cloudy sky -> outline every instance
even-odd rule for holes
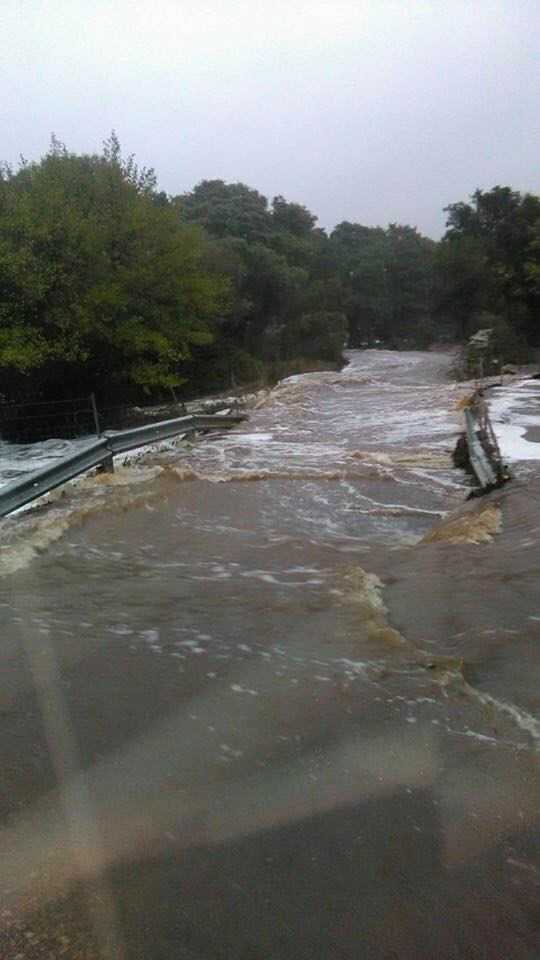
[[[134,153],[141,164],[155,167],[161,187],[171,193],[183,192],[205,177],[244,181],[270,197],[279,193],[306,204],[328,229],[345,218],[367,224],[410,223],[436,239],[444,229],[443,205],[466,198],[476,188],[503,184],[537,193],[540,188],[537,43],[540,32],[540,4],[533,0],[151,0],[0,0],[0,114],[1,140],[0,159],[15,162],[20,154],[32,160],[46,151],[52,130],[71,150],[95,152],[114,127],[126,153]]]

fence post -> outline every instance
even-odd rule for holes
[[[90,399],[95,426],[96,434],[99,438],[101,436],[101,432],[99,418],[95,396],[93,391],[90,396]]]

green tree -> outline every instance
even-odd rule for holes
[[[439,243],[435,256],[435,313],[438,325],[448,339],[465,340],[475,328],[474,318],[489,305],[491,285],[489,269],[484,245],[480,237],[473,235],[450,234]]]
[[[540,198],[531,194],[523,194],[508,187],[496,186],[489,191],[475,190],[470,204],[462,203],[452,204],[445,208],[448,215],[446,240],[472,238],[482,247],[487,267],[484,283],[483,296],[486,307],[505,321],[532,344],[540,343],[540,332],[538,326],[538,309],[540,305],[536,285],[530,282],[540,257],[536,241],[540,212]]]
[[[347,314],[352,345],[359,346],[383,341],[388,345],[408,342],[413,346],[420,335],[423,344],[431,327],[429,321],[433,272],[433,255],[435,245],[412,227],[392,224],[386,230],[343,221],[336,227],[331,236],[339,261],[343,292],[343,305]]]
[[[182,220],[187,223],[196,223],[203,226],[213,236],[221,238],[228,236],[233,236],[252,242],[264,240],[270,234],[272,221],[267,199],[257,191],[241,183],[228,184],[221,180],[203,180],[189,193],[176,197],[174,203]]]
[[[419,330],[424,343],[428,328],[427,321],[430,316],[433,267],[434,243],[421,235],[414,227],[390,224],[386,232],[386,272],[391,314],[387,333],[391,339],[416,342]]]
[[[283,196],[279,195],[273,198],[272,207],[272,226],[273,230],[282,230],[296,237],[306,237],[310,235],[313,229],[317,219],[306,207],[300,204],[286,201]]]
[[[386,244],[385,231],[380,228],[371,228],[345,221],[336,226],[331,236],[332,245],[335,251],[341,282],[343,308],[347,316],[351,343],[352,346],[372,345],[385,336],[390,315],[390,302],[386,271]]]
[[[271,361],[286,359],[294,353],[311,355],[312,339],[299,318],[321,308],[336,309],[340,307],[330,280],[334,266],[328,260],[329,241],[324,231],[316,228],[316,217],[300,204],[287,201],[281,196],[275,197],[270,210],[265,197],[243,184],[228,184],[222,181],[203,181],[190,193],[174,200],[182,220],[199,224],[212,235],[211,249],[214,268],[228,276],[233,291],[230,313],[220,321],[220,336],[223,342],[232,339],[242,356],[255,355]],[[304,346],[300,343],[303,329],[305,336]]]
[[[200,228],[181,225],[173,206],[155,201],[155,173],[137,167],[132,156],[123,161],[117,139],[113,133],[101,155],[74,155],[53,137],[50,150],[39,163],[23,164],[17,172],[3,173],[0,213],[0,367],[13,390],[55,395],[93,389],[105,395],[117,387],[150,391],[182,383],[182,364],[189,356],[191,346],[210,340],[209,320],[223,308],[228,296],[226,281],[202,269],[205,241]]]

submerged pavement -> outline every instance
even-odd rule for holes
[[[483,499],[465,503],[466,479],[451,467],[450,452],[462,425],[456,406],[466,388],[451,384],[444,355],[354,352],[345,371],[292,378],[279,386],[245,426],[222,438],[173,450],[84,488],[32,517],[1,525],[9,553],[0,585],[1,647],[0,956],[9,960],[55,957],[234,960],[395,960],[538,960],[538,772],[539,486],[531,472]]]

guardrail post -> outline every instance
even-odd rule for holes
[[[114,461],[112,452],[98,465],[97,470],[98,473],[114,473]]]

